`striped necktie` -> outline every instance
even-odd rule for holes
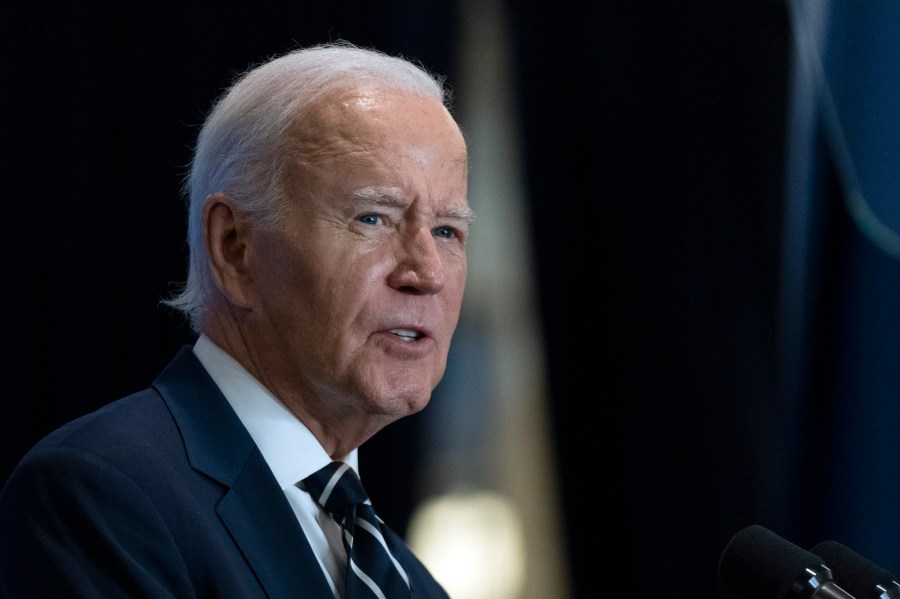
[[[350,466],[343,462],[335,461],[304,479],[302,488],[311,494],[314,500],[334,517],[342,528],[344,545],[347,551],[348,559],[345,587],[345,599],[397,599],[411,596],[407,574],[391,553],[383,533],[386,527],[376,514],[358,476]]]

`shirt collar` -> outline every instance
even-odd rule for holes
[[[206,335],[201,334],[193,348],[194,353],[221,391],[255,442],[282,489],[289,487],[331,462],[331,458],[306,426],[277,398],[230,355],[218,346]],[[344,460],[358,472],[358,450],[353,450]]]

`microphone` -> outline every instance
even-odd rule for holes
[[[742,599],[855,599],[850,594],[835,583],[831,571],[823,562],[822,558],[793,544],[760,525],[751,525],[736,533],[726,546],[719,561],[719,577],[722,583]]]
[[[831,567],[836,581],[859,599],[895,599],[900,598],[900,586],[893,574],[877,565],[845,546],[833,540],[826,540],[810,548],[810,552],[820,557]]]

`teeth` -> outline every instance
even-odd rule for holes
[[[419,333],[415,331],[404,329],[392,329],[390,332],[399,336],[405,341],[414,341],[420,337]]]

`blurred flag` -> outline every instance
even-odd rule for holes
[[[796,476],[792,481],[796,515],[808,531],[825,532],[889,570],[900,571],[900,460],[895,437],[900,427],[900,156],[900,4],[894,0],[788,0],[796,47],[784,240],[782,344],[787,390],[795,408],[794,435],[802,452],[794,455]]]
[[[547,415],[541,333],[535,302],[527,202],[521,172],[508,39],[503,4],[495,0],[467,0],[460,3],[461,49],[454,92],[456,113],[468,141],[470,154],[469,200],[477,215],[469,247],[469,276],[461,320],[453,344],[447,372],[427,412],[424,439],[427,454],[422,476],[428,499],[412,516],[408,536],[412,545],[454,599],[566,599],[569,595],[559,513],[554,446]]]

